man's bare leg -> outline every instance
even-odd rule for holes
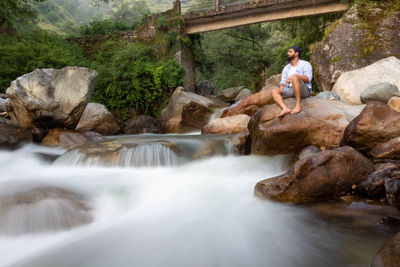
[[[296,114],[302,111],[301,102],[301,84],[299,79],[294,79],[292,82],[293,86],[294,94],[296,98],[296,105],[294,109],[289,113],[293,114]]]
[[[260,107],[264,106],[264,105],[273,103],[271,93],[271,89],[267,88],[263,88],[262,90],[244,99],[236,104],[230,108],[226,109],[223,114],[222,117],[240,114],[240,112],[246,108],[247,107],[252,105],[256,105]]]
[[[282,111],[276,116],[280,118],[291,112],[291,111],[284,102],[282,97],[282,93],[284,93],[279,90],[281,89],[273,89],[272,92],[272,96],[274,100],[282,109]]]

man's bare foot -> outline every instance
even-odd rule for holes
[[[301,110],[301,107],[296,107],[292,110],[291,111],[290,113],[292,114],[296,114],[300,112],[301,112],[302,108]]]
[[[292,112],[291,111],[291,110],[287,108],[283,109],[282,110],[277,116],[279,118],[281,118],[286,115]]]

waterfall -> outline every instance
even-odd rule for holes
[[[149,144],[139,145],[135,148],[131,148],[122,150],[119,154],[119,165],[123,167],[138,166],[172,166],[177,165],[178,159],[175,153],[171,149],[160,144],[154,143],[156,144]]]

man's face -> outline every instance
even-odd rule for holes
[[[299,53],[295,52],[292,48],[288,50],[287,55],[287,59],[290,61],[294,59],[295,59],[295,58],[298,54]]]

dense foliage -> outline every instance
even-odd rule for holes
[[[200,38],[202,44],[198,47],[197,58],[197,81],[205,79],[212,80],[216,85],[217,91],[229,87],[243,85],[251,89],[256,90],[260,89],[260,82],[262,73],[268,77],[274,74],[280,73],[287,62],[287,58],[286,53],[290,46],[295,45],[300,46],[303,50],[302,58],[308,60],[309,58],[309,45],[322,39],[326,26],[342,15],[340,14],[325,15],[267,23],[246,26],[203,34]]]
[[[154,57],[151,46],[143,46],[135,44],[127,44],[109,41],[102,45],[101,51],[92,63],[91,67],[99,71],[100,76],[95,88],[95,92],[93,97],[93,101],[102,103],[111,109],[119,112],[123,119],[127,119],[128,111],[128,107],[133,107],[140,114],[148,114],[153,116],[157,116],[162,108],[166,105],[170,96],[175,88],[183,83],[184,69],[175,59],[171,59],[164,62],[158,60]]]

